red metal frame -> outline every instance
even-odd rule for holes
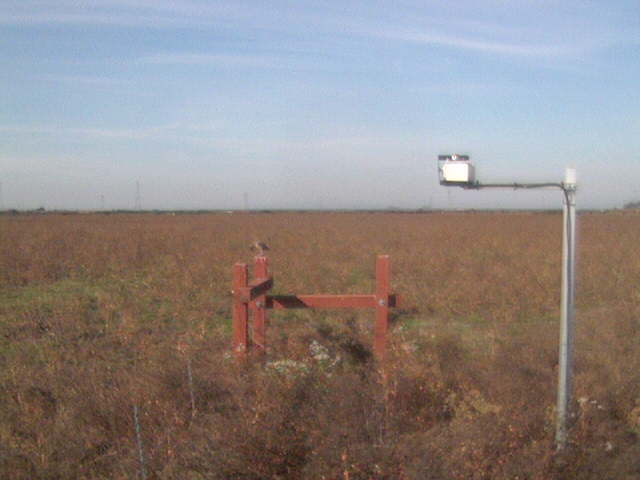
[[[377,256],[376,267],[376,288],[374,294],[343,295],[266,295],[273,286],[273,279],[268,272],[268,259],[264,256],[256,256],[254,260],[253,279],[249,282],[247,265],[239,262],[233,266],[233,351],[240,357],[244,357],[249,349],[254,348],[259,353],[265,353],[266,346],[267,309],[324,308],[375,308],[375,318],[373,348],[375,356],[379,359],[384,358],[388,328],[389,309],[398,306],[400,297],[390,292],[390,260],[388,255]],[[249,337],[249,311],[252,312],[253,322],[251,339]]]

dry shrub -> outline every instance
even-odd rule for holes
[[[640,218],[614,215],[585,215],[580,218],[574,409],[570,450],[563,456],[554,455],[554,414],[557,373],[557,326],[561,224],[559,215],[497,214],[287,214],[259,215],[116,215],[22,216],[0,219],[0,478],[135,478],[140,472],[133,408],[137,405],[148,478],[237,479],[461,479],[638,478],[640,453],[639,254]],[[250,260],[249,245],[256,237],[269,243],[277,293],[367,293],[374,289],[373,263],[376,252],[392,255],[394,288],[403,296],[404,308],[396,310],[387,361],[382,368],[371,356],[371,312],[271,312],[269,356],[239,366],[230,355],[230,265],[239,260]]]

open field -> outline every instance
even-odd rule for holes
[[[0,217],[0,477],[21,479],[140,478],[141,468],[133,411],[137,406],[146,477],[168,479],[455,479],[640,478],[640,215],[583,214],[578,221],[575,411],[571,449],[564,457],[553,456],[562,220],[559,214],[502,213],[396,214],[356,213],[273,213],[269,214],[145,215],[43,215]],[[307,311],[271,312],[269,364],[238,365],[230,358],[231,268],[236,261],[251,261],[250,243],[257,238],[268,243],[276,293],[368,293],[373,290],[375,255],[391,255],[393,290],[402,296],[403,306],[394,312],[388,363],[382,376],[370,359],[372,312]]]

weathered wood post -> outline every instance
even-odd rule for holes
[[[251,303],[251,307],[253,318],[253,322],[252,343],[258,353],[263,355],[266,351],[266,291],[262,291]],[[269,280],[268,271],[268,259],[264,256],[256,256],[254,260],[253,279],[252,284],[265,282]]]
[[[390,260],[388,255],[378,255],[376,262],[376,281],[375,304],[374,346],[374,354],[378,360],[383,360],[386,349],[390,296]]]
[[[233,333],[233,338],[232,343],[233,351],[237,357],[241,358],[245,356],[248,346],[249,339],[248,334],[248,304],[242,300],[242,294],[248,283],[248,272],[247,265],[243,263],[236,263],[233,268],[233,309],[232,313],[233,317],[232,323]]]

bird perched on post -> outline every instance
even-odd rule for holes
[[[263,242],[256,240],[251,245],[250,249],[255,252],[257,252],[258,257],[259,256],[263,256],[265,255],[265,251],[269,251],[269,247]]]

